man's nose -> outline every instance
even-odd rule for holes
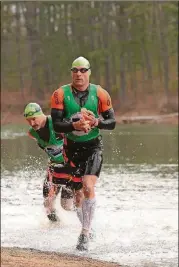
[[[77,76],[81,76],[82,73],[79,71],[77,72]]]

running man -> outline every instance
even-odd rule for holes
[[[82,228],[78,240],[76,249],[80,250],[88,250],[89,244],[89,233],[96,205],[95,190],[95,185],[100,173],[103,159],[102,152],[102,138],[100,134],[100,129],[109,130],[113,130],[116,125],[114,111],[112,107],[111,99],[107,91],[103,89],[100,85],[96,85],[89,82],[91,71],[90,62],[82,56],[73,61],[71,69],[72,83],[60,87],[59,89],[55,90],[51,98],[51,115],[55,132],[58,133],[62,132],[65,133],[65,140],[64,147],[66,160],[71,163],[79,169],[80,174],[83,178],[83,189],[85,198],[82,203],[81,218],[82,216]]]
[[[45,206],[47,216],[50,221],[59,221],[54,207],[56,198],[61,188],[61,204],[64,209],[69,210],[73,207],[74,195],[74,190],[76,190],[75,195],[77,211],[78,218],[78,208],[81,204],[81,199],[83,195],[80,189],[82,189],[81,178],[72,176],[71,167],[65,166],[64,167],[63,149],[63,135],[55,133],[53,128],[51,116],[46,116],[43,112],[40,106],[36,103],[29,103],[25,108],[24,113],[24,117],[31,127],[28,132],[29,136],[37,141],[38,146],[42,149],[47,153],[49,159],[46,177],[44,181],[43,186],[44,208]]]

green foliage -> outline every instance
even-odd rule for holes
[[[152,80],[161,75],[160,84],[161,90],[173,90],[176,85],[172,80],[172,75],[177,74],[177,68],[169,72],[168,80],[164,79],[165,73],[171,69],[170,60],[171,57],[177,57],[178,24],[178,5],[174,2],[120,2],[112,1],[108,2],[90,1],[85,2],[75,1],[66,1],[62,2],[52,1],[47,2],[34,1],[2,2],[1,7],[2,65],[1,63],[2,81],[2,88],[14,90],[30,87],[38,96],[39,88],[43,94],[44,88],[55,89],[60,83],[70,81],[70,69],[71,63],[76,57],[81,55],[86,57],[91,61],[93,76],[96,81],[108,81],[108,76],[110,80],[108,84],[116,96],[116,88],[123,88],[123,92],[127,95],[129,90],[127,81],[135,77],[137,90],[141,91],[140,85],[145,83],[149,76]],[[155,91],[155,86],[149,88]]]

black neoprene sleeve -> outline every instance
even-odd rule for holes
[[[75,129],[74,128],[72,124],[72,122],[66,121],[63,119],[64,115],[64,111],[62,110],[57,109],[53,108],[51,110],[51,114],[53,125],[55,132],[60,133],[66,133],[71,132]]]
[[[63,119],[64,113],[64,112],[65,111],[53,108],[51,110],[51,115],[55,132],[60,133],[65,133],[72,132],[74,129],[72,122],[66,121]],[[116,121],[115,120],[114,111],[112,108],[108,110],[102,113],[101,112],[102,117],[102,121],[101,118],[97,127],[100,129],[102,129],[111,130],[115,128]]]
[[[103,118],[103,119],[99,121],[98,128],[100,129],[113,130],[115,127],[116,123],[115,118],[114,111],[112,108],[102,113],[101,114]]]

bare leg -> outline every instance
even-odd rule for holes
[[[74,197],[73,196],[73,191],[69,188],[63,188],[62,186],[61,199],[61,206],[66,210],[72,210],[73,208]]]
[[[48,217],[50,221],[55,221],[59,220],[55,212],[55,201],[56,197],[60,190],[58,186],[54,185],[51,184],[51,185],[44,183],[43,191],[44,199],[44,206],[46,211],[47,217]]]

